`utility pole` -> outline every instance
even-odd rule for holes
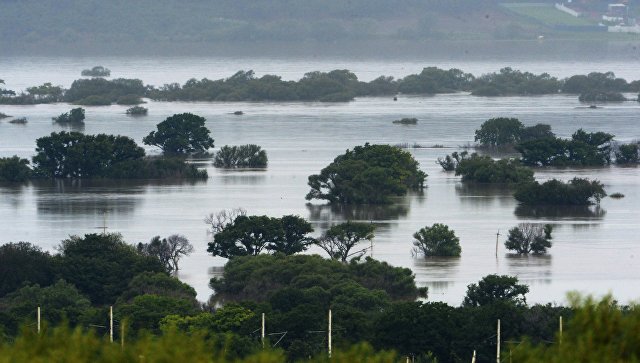
[[[109,313],[109,319],[110,337],[110,342],[113,343],[113,306],[110,306]]]
[[[476,363],[476,350],[473,350],[472,361],[470,362],[475,363]]]
[[[41,331],[41,309],[39,305],[37,308],[37,331],[39,335]]]
[[[102,229],[102,234],[105,235],[106,235],[106,230],[110,227],[107,227],[106,222],[106,211],[104,211],[103,214],[103,225],[99,227],[94,227],[97,229]]]
[[[498,232],[496,234],[496,241],[495,254],[497,260],[498,257],[498,248],[499,240],[499,236],[501,236],[498,229]]]
[[[328,316],[328,357],[331,358],[332,352],[332,314],[331,309],[329,309]]]
[[[562,344],[563,334],[563,318],[561,315],[559,318],[559,342],[560,346]]]
[[[497,324],[497,342],[496,361],[498,363],[500,363],[500,349],[501,337],[500,339],[501,331],[501,324],[500,319],[498,319]]]
[[[264,350],[265,344],[265,313],[262,313],[261,326],[261,337],[262,347]]]

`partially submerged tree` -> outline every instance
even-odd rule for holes
[[[640,148],[639,144],[635,143],[628,144],[623,144],[619,146],[617,151],[615,151],[616,164],[636,164],[640,162],[640,156],[639,152]]]
[[[389,203],[392,196],[403,196],[411,189],[420,189],[424,187],[424,182],[427,175],[418,168],[418,163],[411,154],[397,147],[386,145],[372,145],[367,143],[363,146],[358,146],[335,158],[333,162],[321,170],[320,174],[309,176],[308,185],[312,188],[306,196],[306,200],[319,199],[326,200],[330,203],[349,204],[384,204]]]
[[[205,118],[189,113],[181,113],[169,117],[157,125],[157,131],[153,131],[143,138],[143,143],[147,145],[152,145],[161,148],[165,153],[176,154],[183,154],[204,153],[210,148],[214,147],[214,140],[209,136],[210,132],[205,126]]]
[[[315,243],[321,248],[333,259],[346,263],[349,257],[361,257],[369,247],[353,252],[350,251],[361,242],[365,240],[370,241],[374,238],[375,225],[369,223],[353,222],[348,221],[334,226],[327,230],[324,235]]]
[[[520,134],[524,126],[517,118],[507,118],[501,117],[499,118],[493,118],[484,122],[479,129],[475,131],[475,141],[484,146],[496,147],[514,145],[520,140]]]
[[[519,254],[527,254],[531,253],[536,254],[543,254],[552,246],[551,239],[552,226],[548,224],[543,225],[539,224],[526,223],[522,223],[508,231],[509,232],[508,238],[505,243],[505,247],[510,250],[514,251]]]
[[[415,253],[424,255],[425,257],[438,256],[445,256],[454,257],[460,256],[461,250],[459,242],[459,238],[455,235],[454,231],[449,229],[447,225],[437,223],[429,227],[422,228],[413,235],[415,239],[413,243]]]
[[[252,144],[246,144],[248,145],[232,146],[223,146],[216,154],[213,163],[215,167],[224,168],[266,168],[268,160],[266,151],[262,150],[260,146]]]
[[[603,184],[596,180],[590,180],[582,178],[575,178],[566,183],[556,179],[549,180],[541,184],[536,181],[519,185],[514,195],[515,199],[519,202],[526,205],[590,205],[595,203],[599,203],[601,199],[607,195],[604,189]]]
[[[175,234],[163,239],[156,235],[149,243],[139,243],[137,246],[138,251],[146,255],[158,258],[169,273],[174,272],[179,270],[179,261],[183,256],[187,256],[193,252],[194,248],[187,238],[181,235]]]
[[[462,160],[464,160],[468,155],[468,151],[464,151],[459,153],[454,151],[451,155],[447,155],[443,158],[438,158],[436,162],[438,164],[442,167],[444,171],[454,171]]]
[[[85,110],[82,108],[74,108],[68,112],[52,118],[55,123],[64,124],[76,124],[83,123],[85,119]]]

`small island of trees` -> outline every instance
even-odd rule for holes
[[[233,146],[224,145],[215,155],[213,165],[220,168],[266,168],[268,161],[267,155],[265,150],[262,150],[260,146],[252,144],[247,145]]]
[[[81,74],[82,76],[99,77],[109,77],[111,73],[109,69],[102,66],[94,66],[94,67],[90,69],[86,69],[82,70]]]

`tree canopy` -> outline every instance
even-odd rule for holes
[[[526,299],[525,295],[530,291],[527,285],[519,284],[517,277],[502,275],[491,274],[484,277],[477,283],[468,285],[467,292],[463,302],[463,306],[477,307],[500,302],[518,305],[526,305]]]
[[[549,180],[541,184],[537,181],[530,183],[519,185],[514,195],[517,201],[525,205],[589,205],[600,202],[606,195],[603,184],[596,180],[590,180],[576,177],[566,183],[556,179]]]
[[[427,257],[436,256],[445,256],[452,257],[460,256],[461,250],[459,239],[455,234],[453,230],[450,230],[448,226],[440,223],[436,223],[429,227],[423,227],[413,235],[414,239],[413,245],[415,246],[415,251]]]
[[[551,239],[552,226],[549,224],[544,225],[527,223],[521,223],[517,226],[509,230],[508,238],[504,245],[508,249],[514,251],[519,254],[527,254],[531,253],[536,254],[543,254],[552,246]]]
[[[169,117],[157,125],[157,131],[153,131],[142,139],[145,144],[160,147],[165,153],[172,154],[189,154],[206,152],[210,148],[214,147],[214,140],[209,136],[210,132],[205,126],[205,118],[189,113],[181,113]]]
[[[418,168],[418,163],[411,154],[397,147],[386,145],[372,145],[367,143],[363,146],[358,146],[335,158],[333,162],[321,170],[320,174],[310,175],[308,183],[312,190],[306,196],[306,200],[319,199],[326,200],[331,203],[346,204],[382,204],[389,203],[392,196],[403,196],[411,189],[422,189],[427,175]]]

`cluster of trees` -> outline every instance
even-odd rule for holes
[[[58,246],[56,254],[52,255],[27,242],[10,243],[0,246],[0,268],[3,278],[0,282],[0,335],[16,335],[20,326],[34,321],[36,307],[41,306],[43,319],[53,324],[65,322],[87,328],[92,324],[104,325],[108,318],[106,306],[115,305],[115,312],[123,318],[128,317],[132,328],[153,330],[158,327],[159,320],[170,311],[181,314],[192,313],[200,309],[195,299],[196,293],[192,288],[169,275],[170,269],[161,259],[166,254],[163,248],[140,251],[128,244],[117,234],[88,234],[82,237],[72,235]],[[172,257],[175,263],[190,251],[183,250],[179,251],[173,250]],[[190,245],[187,241],[181,245]]]
[[[412,74],[400,79],[387,76],[381,76],[369,82],[360,81],[354,73],[347,70],[335,70],[327,72],[307,72],[299,81],[285,81],[278,75],[265,75],[257,78],[253,71],[239,71],[230,77],[216,80],[202,79],[190,79],[182,85],[176,83],[166,84],[158,88],[144,85],[140,79],[121,79],[107,80],[103,78],[80,79],[75,81],[69,90],[46,83],[42,86],[28,88],[26,92],[18,95],[9,90],[1,90],[0,95],[0,104],[31,104],[63,101],[83,105],[108,105],[114,103],[129,105],[142,103],[142,97],[165,101],[307,101],[340,102],[350,101],[359,96],[368,96],[406,94],[435,94],[465,91],[477,96],[500,96],[565,93],[579,93],[581,100],[598,100],[603,97],[609,100],[623,97],[620,92],[640,91],[640,81],[631,82],[618,78],[611,72],[574,76],[564,80],[560,80],[545,73],[539,75],[506,68],[477,77],[458,69],[445,70],[435,67],[427,67],[417,74]]]
[[[531,169],[523,165],[516,159],[507,158],[498,160],[497,161],[486,155],[481,155],[474,153],[469,156],[464,153],[445,157],[441,162],[446,170],[453,162],[455,165],[455,176],[462,175],[462,181],[468,182],[485,183],[494,183],[515,184],[532,182],[534,173]]]
[[[154,158],[146,157],[144,149],[138,146],[133,139],[128,137],[103,134],[93,135],[87,135],[77,132],[69,132],[63,131],[36,139],[36,154],[32,159],[32,164],[26,159],[16,157],[0,159],[0,175],[5,176],[5,180],[18,182],[27,180],[31,178],[106,178],[129,179],[182,178],[202,179],[207,177],[206,170],[198,170],[195,166],[188,164],[181,158]]]
[[[516,190],[514,196],[517,201],[525,205],[574,205],[583,206],[598,203],[607,195],[605,191],[602,183],[596,180],[590,180],[576,177],[566,183],[556,179],[552,179],[542,183],[536,181],[529,183],[519,185]]]
[[[523,123],[515,118],[498,117],[490,119],[484,122],[479,129],[475,130],[475,136],[474,140],[484,147],[512,147],[521,142],[532,141],[556,136],[552,133],[550,125],[544,124],[537,124],[533,126],[525,127]]]
[[[140,106],[135,106],[130,108],[129,107],[126,111],[127,116],[128,115],[135,116],[146,116],[148,113],[148,109],[144,107]]]
[[[358,146],[335,158],[333,162],[321,170],[320,174],[310,175],[308,183],[312,190],[306,196],[307,200],[317,199],[326,200],[330,203],[347,204],[382,204],[389,203],[392,196],[404,196],[408,190],[422,190],[427,175],[418,168],[419,164],[410,153],[394,146],[384,145],[372,145],[367,143],[363,146]]]
[[[246,144],[248,145],[230,146],[224,145],[215,155],[213,165],[220,168],[266,168],[268,161],[266,151],[262,150],[260,146],[253,144]]]

